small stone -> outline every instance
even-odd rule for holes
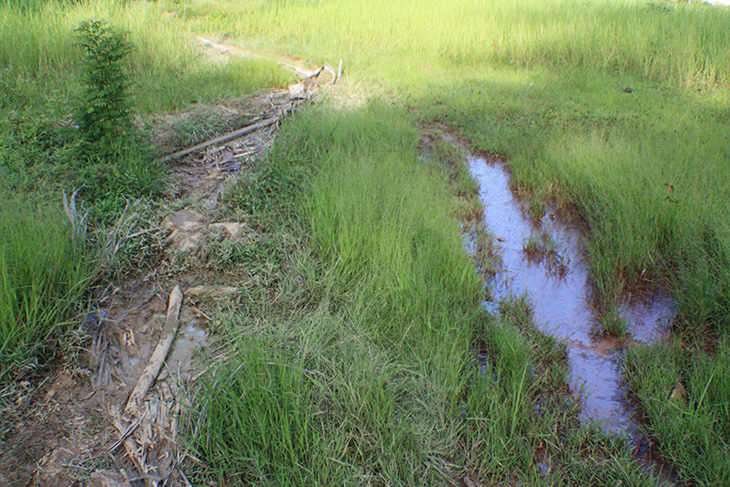
[[[213,223],[208,227],[212,230],[223,230],[227,233],[229,238],[237,238],[244,231],[246,227],[244,224],[233,222],[224,222],[220,223]]]
[[[686,403],[687,397],[687,393],[685,385],[680,381],[678,381],[673,388],[669,396],[669,400],[679,400]]]
[[[191,210],[183,209],[167,216],[162,223],[162,228],[166,230],[178,230],[188,232],[192,232],[198,230],[203,226],[204,218],[203,216]]]

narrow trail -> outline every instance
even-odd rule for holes
[[[239,173],[255,168],[258,159],[270,150],[283,118],[316,95],[325,84],[333,84],[339,73],[323,68],[298,73],[305,78],[285,89],[270,90],[237,101],[238,107],[221,107],[227,113],[241,113],[239,129],[165,157],[173,190],[166,201],[186,201],[188,207],[160,217],[140,232],[131,225],[140,223],[135,205],[129,205],[115,227],[122,241],[133,233],[150,235],[158,249],[155,263],[127,274],[122,281],[94,299],[93,309],[83,320],[83,328],[92,339],[87,349],[71,363],[51,374],[31,397],[19,397],[18,402],[27,401],[28,407],[19,408],[0,460],[0,486],[132,486],[191,485],[183,470],[190,454],[179,438],[180,425],[193,402],[196,380],[206,367],[199,353],[212,345],[208,330],[211,320],[201,303],[205,299],[235,296],[247,283],[245,276],[228,274],[207,268],[206,247],[212,240],[229,240],[245,247],[259,236],[243,222],[215,221],[215,210],[229,180]],[[174,331],[167,330],[171,312],[167,296],[174,287],[178,294]],[[138,389],[146,373],[151,381],[132,402],[129,395]],[[162,361],[152,365],[155,356],[162,356]],[[185,254],[185,265],[178,263]]]

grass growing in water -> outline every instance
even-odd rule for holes
[[[241,208],[266,229],[287,228],[289,247],[281,250],[280,265],[268,288],[244,290],[245,298],[218,324],[226,342],[233,344],[205,381],[197,422],[201,426],[192,441],[200,458],[209,466],[196,472],[200,479],[231,485],[250,483],[258,485],[445,485],[467,476],[475,482],[520,482],[524,485],[581,485],[622,481],[631,485],[652,485],[631,460],[629,450],[594,429],[580,428],[565,385],[565,348],[533,329],[526,300],[505,303],[500,321],[479,309],[481,286],[474,264],[463,252],[460,230],[452,215],[452,190],[438,165],[416,159],[418,135],[407,112],[376,102],[350,113],[339,113],[326,106],[301,113],[286,124],[263,174],[229,193],[227,199],[234,212]]]

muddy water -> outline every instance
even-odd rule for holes
[[[511,294],[518,295],[527,294],[534,307],[534,318],[540,329],[566,341],[571,371],[571,386],[576,391],[582,391],[583,420],[601,422],[605,431],[637,437],[639,433],[634,411],[628,399],[621,380],[620,359],[623,343],[613,338],[595,336],[599,321],[591,305],[591,288],[579,229],[560,220],[549,208],[539,222],[526,216],[521,205],[509,188],[509,174],[503,164],[487,162],[483,157],[469,155],[468,162],[472,176],[478,182],[480,197],[483,203],[486,226],[495,237],[502,254],[502,264],[492,283],[493,300],[485,302],[485,306],[496,309],[497,302]],[[622,316],[628,321],[630,339],[647,343],[662,333],[672,315],[671,301],[666,298],[655,298],[649,301],[623,303],[621,307]],[[556,244],[553,265],[529,257],[524,250],[524,243],[539,232],[548,234]]]

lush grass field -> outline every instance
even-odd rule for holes
[[[610,313],[625,291],[665,288],[674,292],[678,312],[674,330],[679,344],[632,351],[626,356],[631,385],[645,404],[650,430],[667,456],[677,462],[681,476],[704,485],[721,485],[729,477],[728,446],[727,370],[721,365],[730,323],[730,241],[728,208],[730,153],[726,135],[729,129],[730,11],[701,4],[585,1],[506,2],[480,1],[434,2],[385,2],[337,1],[323,2],[194,2],[178,7],[179,18],[194,30],[227,35],[240,45],[263,47],[330,62],[343,58],[350,78],[413,108],[419,121],[442,121],[470,139],[477,149],[507,157],[518,188],[538,199],[573,207],[589,229],[588,250],[600,307]],[[670,390],[678,380],[689,385],[688,407],[697,421],[666,421]]]
[[[197,449],[210,466],[198,475],[228,484],[439,484],[467,473],[475,480],[541,485],[640,484],[647,481],[628,457],[628,450],[585,428],[577,428],[564,389],[561,347],[532,331],[524,303],[505,303],[501,318],[478,312],[479,286],[473,266],[463,254],[451,192],[437,164],[419,163],[415,157],[419,123],[442,122],[470,140],[476,149],[508,158],[517,188],[536,199],[570,207],[587,223],[589,256],[600,307],[610,312],[625,290],[664,288],[673,291],[677,303],[676,342],[627,352],[628,378],[649,419],[647,429],[667,457],[677,464],[680,477],[704,485],[724,485],[729,477],[730,372],[725,365],[730,327],[729,127],[730,123],[730,11],[700,4],[557,0],[500,2],[493,0],[311,1],[55,2],[22,2],[0,1],[0,157],[13,190],[35,191],[43,179],[67,185],[89,177],[69,163],[68,130],[58,125],[78,101],[80,58],[72,31],[84,19],[101,16],[127,32],[135,48],[126,67],[136,84],[130,96],[138,114],[175,109],[286,82],[287,76],[270,62],[242,59],[223,62],[201,55],[190,39],[197,33],[213,34],[243,48],[296,55],[315,61],[344,61],[348,95],[380,96],[381,102],[341,103],[305,113],[287,126],[268,167],[231,197],[231,210],[259,221],[268,233],[282,232],[280,253],[267,248],[252,256],[263,289],[253,289],[221,327],[235,345],[228,361],[213,371],[204,392]],[[688,402],[679,404],[667,398],[677,381],[687,385]]]
[[[249,282],[268,282],[270,286],[244,285],[244,297],[219,325],[230,348],[227,361],[214,367],[203,388],[195,451],[207,467],[197,472],[202,483],[206,479],[225,485],[445,485],[469,475],[471,481],[528,485],[600,485],[619,482],[629,485],[652,485],[651,481],[630,458],[630,449],[593,429],[579,426],[565,383],[565,348],[534,330],[526,301],[504,303],[499,318],[480,311],[482,288],[474,263],[464,252],[461,231],[454,217],[454,188],[471,186],[464,181],[449,182],[438,158],[423,162],[415,156],[419,134],[409,113],[377,102],[348,113],[334,113],[329,105],[299,115],[285,127],[273,156],[262,164],[263,176],[242,183],[228,194],[229,211],[247,214],[253,224],[260,224],[279,243],[277,266],[270,266],[271,254],[261,254],[260,262],[241,264],[255,270]]]

